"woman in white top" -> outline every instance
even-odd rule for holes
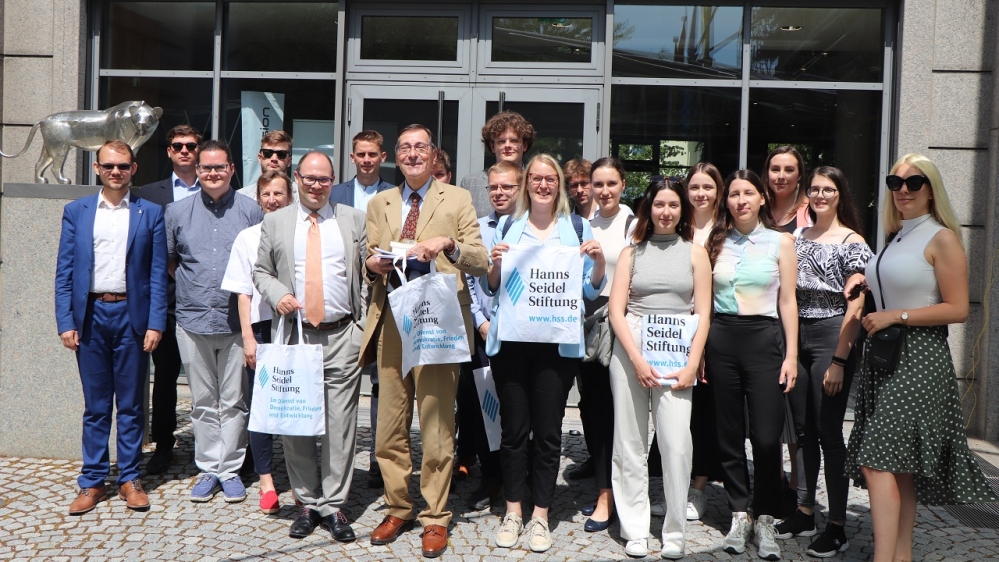
[[[891,200],[884,210],[884,232],[895,235],[867,265],[866,278],[878,310],[865,316],[861,324],[871,334],[866,343],[855,411],[855,422],[847,449],[847,475],[868,487],[875,547],[873,561],[912,560],[912,543],[917,501],[930,506],[997,501],[968,447],[955,372],[947,338],[949,324],[965,322],[969,313],[968,267],[957,220],[951,208],[938,168],[925,156],[910,153],[897,161],[886,181]],[[902,325],[901,349],[894,367],[880,368],[871,364],[871,342],[879,332]]]
[[[262,226],[258,224],[240,232],[233,244],[221,289],[237,294],[244,353],[244,363],[247,375],[252,381],[255,371],[257,343],[270,343],[272,312],[252,283],[252,272],[257,258]],[[272,435],[249,431],[249,447],[259,479],[261,497],[259,503],[261,511],[266,514],[275,514],[281,509],[271,473],[271,459],[273,450]],[[290,178],[282,172],[275,170],[267,170],[258,178],[256,188],[257,201],[266,214],[286,206],[292,202]],[[254,385],[248,384],[251,399]]]

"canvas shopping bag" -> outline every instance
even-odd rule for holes
[[[469,345],[463,316],[457,296],[457,275],[438,273],[434,260],[430,262],[430,272],[409,282],[401,270],[397,268],[402,285],[394,289],[387,297],[400,335],[402,350],[402,376],[406,377],[414,366],[460,363],[470,361]]]
[[[581,318],[583,314],[582,278],[583,272],[583,260],[578,247],[556,246],[531,246],[515,244],[503,255],[501,272],[499,313],[503,316],[499,319],[498,336],[501,341],[580,344],[581,336]]]
[[[295,345],[273,343],[257,345],[255,377],[251,383],[255,385],[251,406],[248,429],[255,432],[279,435],[304,436],[316,436],[325,434],[325,403],[323,361],[323,350],[321,345],[300,343]],[[284,341],[283,332],[286,323],[283,318],[278,320],[275,341]],[[301,311],[296,314],[299,338],[302,333]]]
[[[642,329],[642,356],[659,377],[660,386],[674,386],[677,382],[677,378],[666,378],[687,366],[693,338],[699,322],[699,315],[681,314],[675,315],[654,314],[643,316]]]

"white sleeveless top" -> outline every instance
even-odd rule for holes
[[[938,304],[942,301],[933,266],[927,262],[924,256],[924,250],[933,237],[945,227],[936,221],[931,215],[927,214],[913,219],[902,220],[902,228],[894,239],[879,252],[877,256],[869,261],[866,271],[866,281],[871,290],[877,310],[910,310]],[[877,265],[879,258],[881,283],[878,282]],[[882,283],[883,285],[885,307],[881,302]]]

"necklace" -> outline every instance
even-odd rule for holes
[[[922,224],[933,217],[929,213],[926,217],[907,231],[900,231],[895,240],[897,242],[901,242],[902,237],[912,232]]]

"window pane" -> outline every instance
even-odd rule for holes
[[[614,30],[613,75],[624,77],[719,78],[737,78],[741,76],[742,54],[742,6],[668,6],[641,4],[624,4],[616,1],[614,9]]]
[[[141,100],[154,107],[161,107],[164,111],[155,134],[140,149],[136,156],[138,170],[133,183],[138,186],[168,178],[173,170],[166,153],[166,132],[178,124],[188,124],[202,132],[207,139],[211,135],[212,79],[103,77],[100,81],[99,107],[104,109],[126,101]]]
[[[558,62],[589,63],[591,59],[593,27],[593,18],[527,17],[493,17],[492,22],[492,46],[491,61],[496,62],[529,62],[533,63]]]
[[[243,70],[289,72],[336,72],[338,6],[337,2],[321,3],[301,3],[297,2],[261,3],[229,2],[226,6],[224,37],[225,41],[223,67],[228,70]]]
[[[223,108],[221,128],[232,151],[237,170],[232,184],[238,188],[254,182],[259,175],[260,169],[255,157],[260,148],[260,138],[268,130],[284,130],[294,138],[293,151],[293,167],[304,153],[310,150],[320,150],[333,158],[336,130],[334,118],[335,96],[335,81],[305,80],[222,79],[222,100]],[[247,138],[252,140],[244,143],[244,120],[242,111],[244,107],[249,111],[258,106],[265,96],[281,111],[268,112],[265,129],[255,124],[255,130],[247,133]]]
[[[855,205],[859,212],[865,235],[870,241],[874,239],[878,208],[880,143],[881,92],[873,91],[762,89],[752,89],[750,93],[748,160],[750,168],[761,172],[769,151],[781,145],[795,146],[804,158],[806,171],[820,165],[829,165],[839,167],[848,178]]]
[[[736,169],[739,161],[740,119],[740,90],[735,88],[696,88],[652,86],[614,85],[612,89],[611,124],[611,155],[620,158],[628,171],[625,200],[630,201],[642,195],[652,175],[672,176],[685,174],[690,166],[700,161],[712,162],[725,174]]]
[[[458,161],[461,150],[457,145],[458,123],[458,101],[444,101],[441,138],[436,138],[436,133],[439,114],[438,100],[425,100],[371,99],[364,99],[364,115],[362,121],[364,130],[375,130],[382,134],[384,141],[383,149],[387,154],[387,160],[382,165],[379,175],[382,179],[396,185],[402,184],[404,180],[402,173],[397,167],[395,161],[395,146],[398,132],[404,127],[414,123],[423,125],[435,132],[434,142],[449,154],[452,164],[452,174],[455,174],[454,163]],[[452,176],[452,183],[457,183],[456,179]]]
[[[458,16],[363,16],[361,24],[361,59],[376,60],[415,60],[438,61],[457,61],[458,43]]]
[[[806,80],[872,82],[882,82],[884,48],[883,25],[883,11],[879,9],[845,8],[754,8],[752,12],[751,71],[753,79]]]
[[[502,109],[518,112],[535,127],[536,135],[532,146],[525,156],[525,163],[536,154],[545,153],[552,155],[558,162],[562,163],[575,158],[581,158],[584,136],[584,125],[585,104],[580,102],[520,102],[506,101]],[[484,147],[485,155],[485,170],[496,163],[496,155]],[[499,112],[499,102],[489,101],[486,105],[486,116],[492,116]]]
[[[101,53],[101,68],[113,69],[211,70],[213,66],[215,7],[215,2],[108,2],[104,6]]]

